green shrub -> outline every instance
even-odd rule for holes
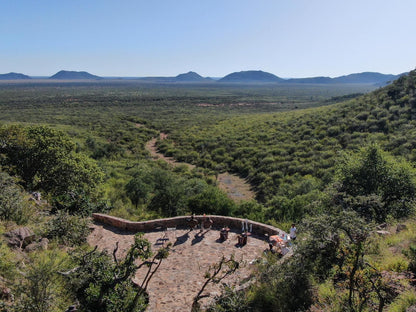
[[[56,239],[59,243],[67,246],[71,246],[80,245],[86,242],[87,237],[90,231],[89,228],[89,223],[88,219],[77,216],[72,216],[67,213],[63,211],[59,211],[55,217],[51,220],[49,222],[47,226],[47,236],[50,238]]]
[[[14,221],[18,224],[23,224],[27,222],[32,214],[32,210],[28,202],[25,198],[24,192],[14,181],[7,173],[0,171],[0,220]]]
[[[236,291],[229,287],[225,287],[221,295],[215,298],[215,302],[208,307],[206,311],[209,312],[234,312],[247,311],[245,312],[253,311],[248,305],[246,295],[244,291]]]
[[[58,274],[59,271],[65,271],[68,264],[68,259],[66,254],[54,251],[46,251],[32,255],[31,261],[24,271],[24,276],[14,290],[15,298],[14,311],[19,312],[27,311],[42,312],[60,312],[65,310],[70,304],[69,294],[65,286],[65,283],[62,275]]]
[[[408,250],[402,252],[407,256],[407,257],[410,261],[407,268],[415,274],[416,274],[416,245],[411,245]]]
[[[391,271],[398,272],[398,273],[407,271],[409,266],[408,262],[404,259],[395,257],[396,258],[391,259],[388,261],[386,269],[389,271]]]

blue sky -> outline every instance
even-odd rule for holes
[[[84,70],[100,76],[172,76],[192,70],[204,76],[220,77],[235,71],[248,70],[263,70],[281,77],[339,76],[345,74],[368,71],[396,74],[414,69],[416,65],[416,0],[410,0],[254,0],[93,0],[0,0],[0,73],[19,72],[31,75],[51,75],[62,69],[71,70]]]

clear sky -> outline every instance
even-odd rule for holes
[[[235,71],[248,70],[263,70],[281,77],[337,76],[366,71],[375,71],[387,74],[397,74],[416,68],[416,0],[142,0],[0,0],[0,73],[18,72],[30,75],[50,76],[60,70],[84,70],[99,76],[172,76],[192,70],[203,76],[220,77]]]

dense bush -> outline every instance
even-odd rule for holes
[[[15,300],[12,311],[21,312],[25,311],[48,312],[57,312],[64,311],[68,306],[71,295],[68,292],[64,278],[58,272],[65,269],[68,264],[68,260],[67,255],[54,251],[45,251],[34,256],[34,254],[26,269],[24,278],[19,280],[19,282],[15,287]]]
[[[57,240],[61,244],[68,246],[73,246],[80,245],[86,242],[88,236],[90,232],[89,225],[89,220],[78,216],[72,216],[67,213],[68,212],[60,211],[48,222],[47,227],[47,234],[48,238],[52,238]]]
[[[413,212],[415,199],[416,187],[416,177],[415,170],[407,163],[403,162],[399,162],[380,150],[377,146],[373,145],[365,149],[362,149],[360,153],[351,155],[340,165],[337,180],[337,185],[338,193],[335,201],[339,203],[345,208],[351,208],[370,221],[373,220],[380,223],[385,221],[388,215],[398,218],[402,218],[409,215]]]
[[[26,198],[23,189],[15,183],[14,179],[4,172],[0,170],[0,220],[4,220],[13,221],[19,224],[23,224],[27,222],[32,214],[32,210]]]
[[[1,153],[0,163],[11,173],[19,176],[24,186],[29,189],[41,190],[54,195],[59,195],[69,190],[82,189],[86,192],[93,191],[103,178],[103,174],[94,161],[86,156],[75,152],[75,144],[63,133],[44,126],[31,126],[27,127],[17,126],[6,126],[0,128],[0,155]]]
[[[102,200],[93,200],[85,191],[81,190],[74,190],[65,192],[52,198],[53,211],[64,211],[68,213],[73,215],[90,216],[94,212],[108,212],[111,208],[106,201]]]

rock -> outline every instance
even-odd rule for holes
[[[387,228],[387,223],[383,223],[377,226],[377,230],[382,230],[386,228]]]
[[[41,240],[39,242],[40,247],[44,250],[47,250],[48,248],[49,240],[46,238],[41,238]]]
[[[35,234],[34,233],[30,228],[26,227],[21,227],[14,230],[8,232],[4,234],[4,235],[9,246],[14,247],[23,248],[33,242],[35,238]]]
[[[396,228],[396,233],[398,233],[404,230],[407,230],[407,226],[404,224],[398,224]]]
[[[38,242],[34,242],[26,246],[25,249],[26,252],[31,252],[37,250],[46,250],[48,249],[48,245],[49,241],[47,238],[41,238]]]
[[[388,231],[383,230],[379,230],[375,232],[377,233],[377,234],[381,236],[385,236],[390,235],[392,234]]]
[[[0,299],[4,300],[8,301],[6,300],[11,300],[12,298],[12,293],[10,288],[4,287],[0,287]]]

